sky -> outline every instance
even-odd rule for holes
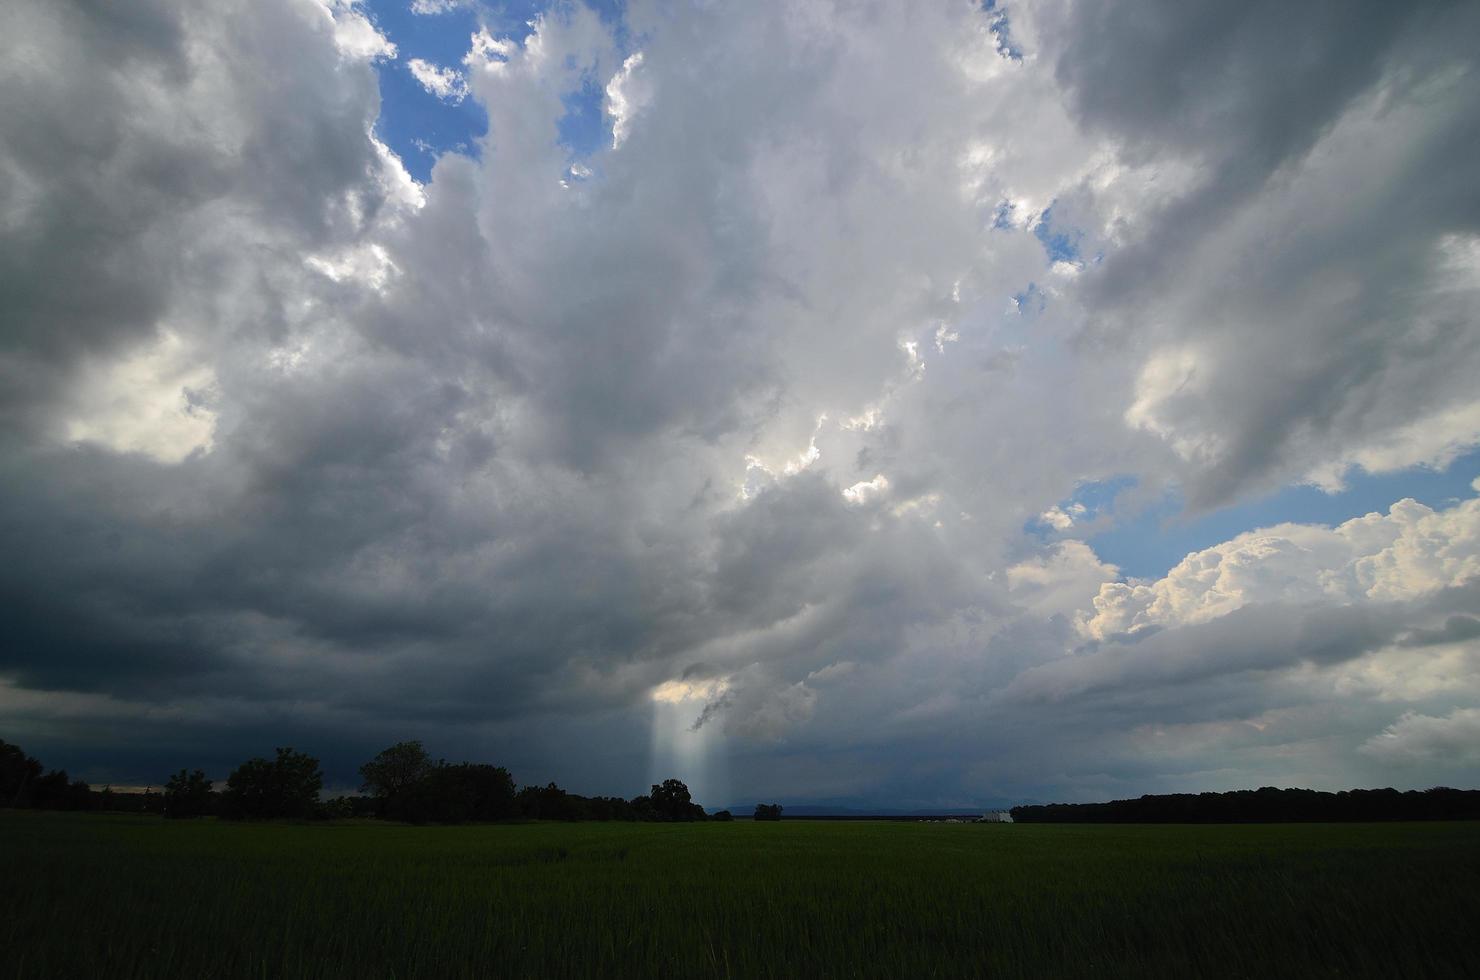
[[[94,784],[156,785],[184,766],[221,778],[242,760],[287,744],[320,757],[331,790],[355,788],[357,766],[387,744],[416,737],[437,757],[505,764],[520,782],[630,797],[675,776],[711,807],[767,800],[901,808],[969,807],[1237,788],[1480,785],[1480,5],[1442,2],[792,0],[497,4],[471,0],[10,0],[0,23],[0,736]]]

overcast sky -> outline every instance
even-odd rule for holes
[[[710,806],[767,799],[903,806],[969,806],[1237,787],[1480,786],[1480,3],[1128,0],[1121,2],[664,1],[519,7],[457,0],[6,0],[0,27],[0,736],[95,783],[156,784],[182,765],[222,778],[237,761],[288,744],[321,756],[332,787],[353,787],[357,764],[392,741],[420,737],[434,755],[508,765],[518,781],[628,797],[676,775]]]

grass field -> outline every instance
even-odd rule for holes
[[[1212,976],[1480,976],[1480,824],[1244,826],[1035,826],[884,823],[560,824],[416,828],[382,824],[238,825],[213,821],[170,823],[155,818],[0,811],[0,974],[23,977],[290,977],[653,976],[657,977]]]

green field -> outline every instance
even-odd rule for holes
[[[956,825],[895,823],[561,824],[418,828],[375,823],[251,825],[206,821],[171,823],[155,818],[0,811],[0,974],[25,977],[360,977],[569,976],[754,977],[1105,976],[1480,976],[1480,824],[1185,826]]]

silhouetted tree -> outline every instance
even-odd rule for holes
[[[386,817],[416,823],[442,823],[483,822],[507,819],[517,814],[514,780],[506,769],[490,765],[466,763],[457,764],[437,763],[417,781],[386,802],[383,812]]]
[[[646,795],[640,795],[631,799],[628,805],[633,815],[633,819],[640,821],[653,821],[662,819],[656,809],[650,796]]]
[[[322,786],[322,773],[317,759],[289,748],[277,748],[275,760],[259,758],[250,759],[230,774],[221,801],[222,816],[235,819],[306,818],[313,816]]]
[[[19,746],[0,740],[0,807],[24,807],[30,804],[30,791],[34,782],[42,776],[43,768],[40,762],[24,753]]]
[[[320,803],[316,815],[323,819],[334,820],[351,818],[356,815],[352,798],[344,796],[338,796]]]
[[[41,809],[68,810],[85,810],[90,808],[92,795],[88,784],[80,780],[72,781],[65,770],[53,770],[31,781],[29,790],[30,806]]]
[[[142,792],[122,792],[109,787],[92,795],[90,809],[131,813],[163,813],[163,795],[146,789]]]
[[[651,787],[649,797],[652,807],[659,819],[670,821],[689,821],[706,819],[706,815],[702,807],[693,803],[689,789],[683,782],[677,779],[668,779]]]
[[[455,823],[506,819],[517,814],[515,785],[507,769],[486,764],[433,762],[419,741],[405,741],[387,748],[360,768],[364,783],[361,790],[373,796],[375,812],[386,818],[414,823]]]
[[[515,785],[511,774],[504,768],[486,764],[463,763],[456,765],[442,765],[433,770],[431,779],[436,795],[448,802],[450,819],[481,822],[506,819],[515,815]]]
[[[631,802],[617,797],[597,797],[593,798],[581,798],[584,808],[583,819],[599,821],[634,821],[638,819],[638,815]]]
[[[559,787],[553,781],[543,787],[529,786],[521,788],[518,795],[518,810],[522,816],[532,819],[571,821],[580,819],[582,809],[575,798]]]
[[[729,809],[722,809],[711,815],[710,819],[719,822],[729,822],[733,820],[733,815]]]
[[[433,768],[433,763],[420,741],[412,740],[397,743],[379,753],[371,760],[359,768],[364,781],[362,791],[393,806],[395,800],[419,787]]]
[[[168,780],[163,795],[164,815],[169,818],[179,819],[203,816],[214,812],[216,799],[212,784],[203,771],[198,769],[188,773],[184,768]]]
[[[780,804],[757,804],[753,818],[756,821],[780,821],[783,808]]]

